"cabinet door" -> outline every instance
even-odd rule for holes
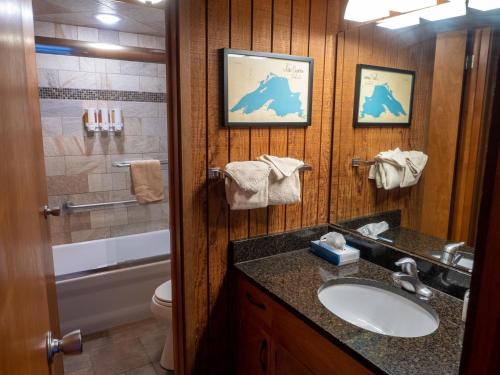
[[[272,373],[271,366],[271,341],[270,336],[263,326],[258,324],[254,319],[248,318],[243,314],[240,321],[238,333],[238,358],[237,367],[239,375],[269,375]]]
[[[300,362],[285,349],[281,345],[277,344],[275,346],[275,375],[314,375],[305,365]]]

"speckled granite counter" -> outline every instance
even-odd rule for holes
[[[318,288],[329,279],[341,277],[355,277],[376,280],[392,284],[390,271],[362,259],[358,263],[341,267],[337,267],[312,254],[308,249],[303,249],[236,263],[235,267],[258,286],[290,309],[296,314],[335,343],[362,360],[371,367],[389,375],[432,374],[458,374],[464,326],[461,320],[462,301],[436,290],[430,304],[438,313],[440,320],[439,328],[433,333],[427,336],[418,338],[400,338],[381,335],[359,328],[339,318],[327,310],[320,302],[317,296]]]

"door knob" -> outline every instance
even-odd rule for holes
[[[60,207],[58,207],[50,208],[49,206],[45,205],[42,210],[43,210],[43,214],[46,219],[49,215],[57,216],[60,216],[61,212],[61,211]]]
[[[65,335],[60,340],[53,337],[51,330],[47,334],[47,356],[49,364],[52,363],[54,357],[57,353],[61,352],[64,354],[78,354],[82,353],[83,348],[81,331],[79,329],[71,332]]]

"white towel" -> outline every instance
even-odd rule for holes
[[[270,166],[271,170],[269,178],[269,205],[280,205],[297,203],[301,201],[301,186],[299,172],[299,168],[303,166],[304,162],[296,159],[285,157],[278,157],[270,155],[261,155],[257,160],[264,162]]]
[[[268,195],[269,176],[271,169],[269,165],[260,161],[245,161],[243,162],[231,162],[225,166],[225,171],[230,177],[225,179],[226,198],[230,206],[230,210],[241,210],[259,208],[268,206]]]
[[[381,221],[383,222],[375,223],[371,223],[361,227],[357,229],[357,233],[358,232],[367,237],[369,237],[373,239],[376,239],[380,233],[382,233],[389,229],[389,224],[385,221]]]
[[[369,174],[369,178],[376,180],[377,188],[382,188],[389,190],[399,187],[408,187],[417,184],[425,166],[428,158],[424,153],[417,151],[408,151],[402,152],[399,148],[379,153],[375,158],[375,164],[370,167]]]

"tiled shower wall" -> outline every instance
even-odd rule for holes
[[[68,201],[78,204],[107,202],[131,199],[129,168],[112,167],[112,162],[117,161],[152,158],[167,159],[165,84],[165,64],[160,64],[45,54],[37,54],[37,62],[49,204],[55,206]],[[163,169],[165,196],[164,202],[143,206],[138,205],[70,214],[64,213],[59,217],[51,217],[51,232],[53,244],[77,242],[164,229],[168,227],[167,165]],[[164,38],[42,22],[36,22],[35,35],[58,37],[164,49]],[[122,107],[124,119],[124,129],[121,135],[97,133],[91,136],[83,129],[82,114],[87,107]]]

